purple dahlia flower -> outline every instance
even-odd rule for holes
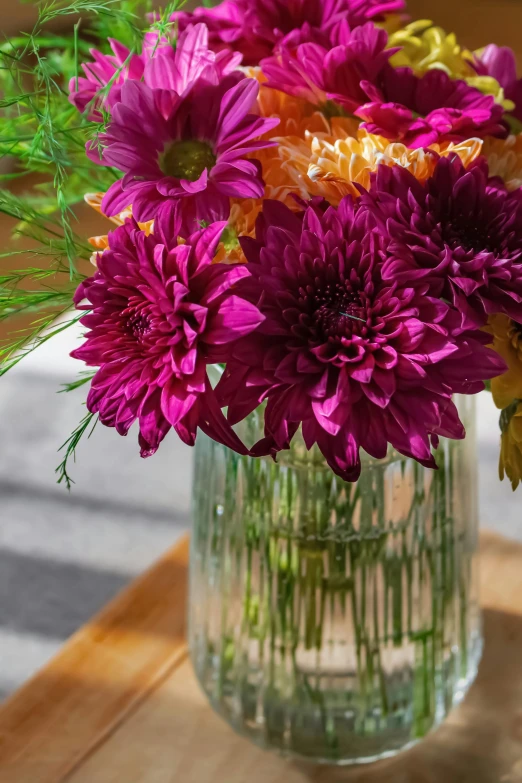
[[[390,283],[395,281],[402,285],[418,280],[429,283],[432,295],[450,300],[461,313],[463,328],[482,327],[490,314],[505,313],[518,322],[522,322],[522,201],[520,192],[508,193],[499,181],[489,181],[487,165],[483,162],[466,171],[459,159],[441,158],[431,178],[422,184],[405,169],[380,167],[373,180],[369,195],[362,199],[379,216],[381,228],[389,234],[388,257],[383,267],[383,278]]]
[[[386,14],[403,11],[405,7],[404,0],[226,0],[215,8],[198,8],[192,13],[178,12],[173,15],[182,30],[186,24],[197,19],[206,22],[211,32],[211,42],[214,47],[230,46],[242,52],[247,64],[257,64],[262,58],[270,56],[275,48],[289,36],[293,39],[312,40],[324,37],[326,46],[337,27],[347,23],[352,29],[370,20],[382,20]]]
[[[98,259],[98,269],[94,276],[80,285],[75,298],[77,308],[91,311],[80,320],[88,330],[85,343],[71,355],[99,369],[93,380],[87,402],[88,410],[99,415],[102,423],[126,435],[134,421],[139,421],[141,454],[145,457],[154,453],[172,426],[184,442],[193,446],[198,427],[215,439],[242,453],[247,452],[224,418],[207,376],[207,364],[224,360],[230,343],[258,326],[264,318],[256,307],[233,292],[236,283],[249,275],[247,267],[211,263],[225,223],[218,223],[193,235],[185,245],[177,245],[177,227],[161,215],[155,220],[155,233],[148,237],[130,220],[109,235],[109,247]]]
[[[132,205],[133,215],[139,223],[153,219],[159,206],[168,203],[180,211],[182,236],[192,234],[201,223],[227,219],[230,211],[230,197],[259,198],[265,193],[259,161],[247,159],[249,154],[274,144],[258,137],[278,125],[278,118],[262,118],[249,112],[256,102],[260,86],[256,80],[244,78],[241,73],[233,73],[217,84],[200,79],[183,99],[173,90],[152,89],[145,84],[129,81],[121,87],[121,101],[114,106],[111,121],[106,132],[100,135],[102,164],[124,171],[124,177],[112,185],[103,199],[102,210],[109,217]],[[87,146],[89,158],[100,162],[100,150],[94,142]]]
[[[279,202],[266,202],[255,240],[245,237],[242,242],[251,275],[237,284],[237,295],[249,300],[265,316],[261,325],[233,347],[225,373],[217,389],[221,405],[228,405],[230,422],[239,421],[266,399],[265,439],[255,446],[254,453],[274,453],[287,447],[300,424],[307,447],[317,444],[334,471],[346,480],[356,480],[360,472],[359,447],[378,459],[385,457],[389,443],[402,453],[434,468],[431,446],[438,436],[464,438],[464,431],[451,397],[456,392],[473,393],[483,389],[483,380],[500,374],[505,368],[499,356],[483,344],[491,338],[478,331],[462,333],[459,313],[451,305],[429,294],[429,285],[383,280],[382,269],[386,259],[388,238],[380,232],[371,212],[347,196],[337,209],[309,206],[301,218]]]

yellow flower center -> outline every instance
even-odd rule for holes
[[[211,170],[216,163],[216,157],[210,145],[206,142],[198,140],[175,141],[166,147],[160,157],[159,164],[162,171],[165,175],[190,181],[197,181],[205,169]]]

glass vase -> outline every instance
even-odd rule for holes
[[[392,450],[384,461],[364,457],[361,478],[356,484],[345,483],[332,473],[317,448],[308,452],[298,435],[290,451],[279,454],[278,461],[241,457],[200,434],[195,457],[194,516],[190,572],[190,650],[196,674],[213,707],[239,732],[261,746],[313,761],[342,764],[369,762],[398,752],[432,731],[463,697],[475,676],[483,645],[477,591],[477,487],[473,397],[457,401],[467,432],[466,441],[442,441],[437,453],[438,471],[429,470]],[[261,436],[261,416],[256,412],[241,425],[240,435],[249,443]]]

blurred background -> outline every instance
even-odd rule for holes
[[[67,356],[80,338],[79,330],[69,329],[44,345],[0,381],[0,701],[57,652],[63,641],[124,586],[162,554],[190,526],[191,452],[171,436],[152,459],[140,460],[135,432],[125,439],[98,425],[91,438],[80,443],[72,476],[76,483],[71,492],[56,484],[55,469],[60,460],[57,451],[84,415],[85,389],[60,395],[60,386],[77,378],[78,364]],[[522,3],[516,0],[408,0],[409,11],[413,17],[431,19],[459,36],[461,44],[475,49],[492,41],[513,47],[522,63]],[[498,482],[498,415],[487,393],[478,398],[480,481],[480,503],[483,525],[522,541],[522,493],[513,496],[509,483]],[[31,29],[36,14],[35,3],[21,4],[0,0],[0,23],[4,36]],[[82,207],[78,232],[88,236],[103,232],[101,220]],[[8,246],[11,222],[0,215],[0,245]],[[8,326],[0,321],[0,340],[5,336]]]

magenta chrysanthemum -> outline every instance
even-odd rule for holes
[[[483,345],[489,339],[480,332],[462,333],[459,314],[451,305],[429,294],[428,285],[392,282],[382,278],[382,266],[386,258],[387,238],[378,231],[371,212],[345,197],[338,209],[309,207],[302,219],[277,202],[266,202],[256,239],[242,240],[251,276],[238,284],[237,293],[257,306],[265,318],[260,327],[235,346],[218,390],[221,404],[228,405],[231,422],[240,420],[267,398],[265,425],[266,439],[255,447],[254,453],[276,452],[287,447],[300,423],[308,449],[316,442],[333,470],[347,480],[356,480],[360,471],[359,447],[378,459],[385,456],[389,442],[400,452],[434,467],[431,444],[440,435],[459,439],[465,435],[451,397],[454,392],[475,393],[483,388],[482,380],[501,373],[504,365],[497,355]]]
[[[437,69],[430,70],[421,77],[416,76],[410,68],[394,68],[388,65],[380,74],[380,78],[364,85],[370,101],[356,111],[357,116],[364,120],[366,129],[371,133],[381,135],[394,141],[400,141],[413,148],[423,147],[439,141],[458,141],[466,138],[507,135],[507,128],[502,124],[503,109],[492,96],[485,95],[464,81],[451,79],[444,71]]]
[[[186,95],[197,80],[202,78],[212,82],[217,82],[236,68],[241,62],[241,55],[230,52],[213,53],[208,46],[208,30],[204,24],[188,25],[180,36],[174,49],[172,43],[154,32],[145,33],[142,55],[131,55],[130,51],[117,41],[109,39],[114,55],[106,55],[94,50],[90,50],[95,62],[82,65],[86,77],[72,78],[69,84],[70,94],[69,99],[82,113],[89,109],[89,118],[98,122],[102,119],[101,108],[109,112],[121,99],[121,86],[128,80],[142,81],[151,88],[175,90],[180,97]]]
[[[518,322],[522,322],[522,203],[520,192],[508,193],[499,181],[488,183],[487,165],[476,165],[467,171],[458,158],[440,160],[431,179],[422,185],[407,171],[400,167],[388,168],[380,167],[373,181],[370,195],[362,197],[375,211],[390,237],[388,248],[389,258],[383,268],[383,278],[389,282],[394,281],[402,285],[417,279],[428,283],[432,294],[452,301],[461,313],[464,327],[483,326],[489,314],[506,313]]]
[[[418,148],[442,141],[457,141],[474,137],[507,136],[507,130],[502,121],[503,109],[492,97],[484,94],[464,81],[451,79],[443,70],[434,69],[419,77],[409,68],[394,68],[389,63],[389,57],[398,49],[386,49],[388,38],[386,32],[368,23],[351,31],[347,27],[339,28],[337,45],[332,48],[316,43],[303,43],[297,46],[281,45],[277,54],[263,61],[262,67],[270,86],[320,105],[332,101],[344,110],[354,113],[365,121],[364,127],[371,133]]]
[[[176,227],[159,216],[156,221],[155,233],[147,237],[132,220],[109,235],[110,247],[99,257],[97,273],[80,286],[75,298],[78,308],[93,310],[82,318],[82,324],[88,328],[86,342],[71,355],[99,369],[93,380],[87,403],[89,410],[98,414],[102,423],[126,435],[134,421],[139,421],[142,456],[152,455],[172,426],[185,443],[194,444],[198,426],[213,438],[242,453],[247,452],[224,419],[207,376],[206,368],[209,363],[224,361],[228,344],[257,327],[263,318],[256,307],[231,291],[235,284],[249,274],[247,267],[211,264],[224,224],[218,223],[193,235],[185,245],[178,245]]]
[[[102,203],[102,210],[111,217],[132,204],[133,216],[141,222],[153,219],[159,206],[167,202],[180,209],[182,236],[190,235],[203,221],[208,223],[229,218],[231,197],[260,198],[265,193],[260,164],[246,156],[255,151],[270,146],[271,142],[259,140],[260,136],[278,124],[278,118],[265,118],[249,113],[257,98],[260,84],[254,79],[245,79],[240,72],[228,75],[218,85],[200,78],[183,99],[174,90],[152,89],[146,84],[128,81],[122,86],[120,102],[114,106],[111,120],[106,133],[99,135],[102,146],[101,161],[124,172],[125,176],[110,187]],[[89,144],[88,151],[89,156],[99,162],[99,150],[97,144]]]
[[[353,111],[367,101],[368,95],[364,88],[366,84],[377,82],[385,66],[396,49],[386,49],[388,38],[387,33],[370,22],[352,30],[345,26],[341,31],[341,39],[338,45],[332,48],[316,43],[302,43],[296,47],[282,45],[277,55],[262,61],[262,69],[268,80],[269,86],[304,99],[316,104],[326,104],[330,99],[347,111]]]
[[[214,8],[198,8],[192,13],[178,12],[173,15],[181,29],[195,19],[206,22],[211,32],[213,47],[230,46],[244,54],[246,64],[257,64],[262,58],[270,56],[275,48],[289,38],[302,41],[324,39],[326,45],[338,26],[346,24],[353,28],[371,20],[382,20],[386,14],[403,11],[406,5],[403,0],[227,0]]]

